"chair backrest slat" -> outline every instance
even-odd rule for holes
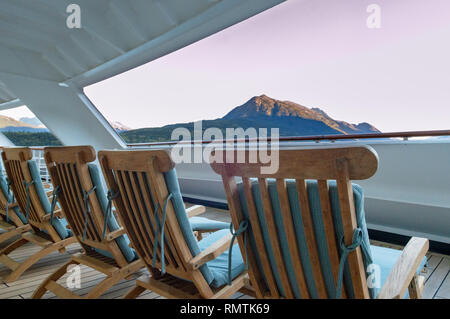
[[[347,160],[340,158],[336,161],[336,169],[339,177],[336,179],[339,196],[339,202],[344,230],[344,240],[346,245],[350,245],[352,242],[352,234],[357,225],[353,195],[352,185],[349,176],[349,164]],[[361,251],[362,250],[358,249],[355,252],[349,255],[348,260],[352,279],[355,297],[359,299],[367,298],[368,294],[366,274]]]
[[[370,178],[376,171],[379,162],[376,154],[370,147],[349,147],[345,148],[318,148],[306,150],[283,150],[279,152],[279,170],[271,175],[263,172],[268,163],[250,162],[250,153],[258,150],[238,150],[232,154],[222,151],[222,162],[212,162],[211,166],[215,172],[222,176],[233,223],[236,229],[243,220],[248,219],[251,240],[247,242],[248,262],[250,266],[249,276],[258,297],[267,297],[335,298],[341,252],[339,241],[342,235],[346,247],[352,244],[353,234],[359,226],[355,208],[352,180],[360,180]],[[342,290],[342,297],[369,298],[362,249],[359,247],[348,255],[348,266],[350,278],[346,277]],[[237,152],[243,153],[247,162],[236,164]],[[241,252],[245,254],[244,241],[240,237]],[[242,185],[236,182],[237,177],[242,178]],[[218,159],[218,150],[211,158]]]

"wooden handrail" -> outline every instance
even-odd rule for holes
[[[416,131],[400,132],[378,133],[353,134],[323,135],[299,136],[282,136],[278,138],[280,142],[311,141],[332,140],[330,141],[356,139],[370,139],[393,138],[429,137],[438,136],[450,136],[450,130],[433,130],[429,131]],[[211,141],[207,140],[181,141],[152,142],[144,143],[128,143],[127,146],[131,148],[135,147],[156,146],[183,144],[208,144],[212,142],[215,143],[229,143],[231,142],[236,143],[243,142],[247,143],[251,142],[266,141],[258,138],[247,138],[243,139],[239,139],[229,140],[225,139],[221,140],[215,140]],[[30,148],[33,150],[43,150],[45,146],[35,146]],[[267,141],[271,142],[271,137],[267,137]],[[0,150],[4,147],[0,146]]]
[[[29,147],[31,150],[36,150],[43,151],[45,146],[33,146]],[[0,149],[3,149],[4,147],[5,146],[0,146]]]
[[[450,136],[450,130],[434,130],[432,131],[416,131],[402,132],[380,133],[350,134],[346,135],[342,134],[336,135],[323,135],[301,136],[283,136],[279,137],[279,142],[307,141],[334,140],[363,139],[397,138],[425,137],[442,136]],[[130,143],[126,145],[129,147],[134,147],[157,146],[181,144],[197,144],[220,143],[257,142],[263,139],[256,138],[244,138],[246,139],[225,140],[227,139],[210,141],[208,140],[180,141],[154,142],[144,143]],[[269,136],[266,141],[272,141]]]

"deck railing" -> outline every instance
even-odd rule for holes
[[[450,130],[433,130],[431,131],[416,131],[402,132],[380,133],[337,135],[326,135],[304,136],[285,136],[279,137],[279,142],[314,142],[319,143],[322,141],[328,141],[351,140],[386,139],[399,138],[406,141],[411,138],[424,137],[437,137],[450,136]],[[161,142],[139,143],[130,143],[126,145],[131,148],[140,148],[164,146],[169,146],[179,144],[195,144],[199,145],[211,143],[209,140],[196,140],[194,141],[173,141]],[[44,159],[44,146],[36,146],[31,148],[33,152],[33,158],[37,163],[43,180],[48,182],[50,179]],[[246,139],[225,140],[214,140],[213,142],[218,144],[223,143],[248,143],[261,141],[260,139],[250,138],[244,138]],[[268,137],[266,141],[270,142],[272,138]]]
[[[410,138],[425,137],[437,137],[450,136],[450,130],[434,130],[430,131],[417,131],[401,132],[379,133],[353,134],[343,135],[345,134],[333,135],[324,135],[302,136],[282,136],[278,138],[279,142],[298,142],[305,141],[314,142],[318,143],[322,141],[330,141],[332,142],[342,140],[352,140],[375,139],[386,139],[399,138],[405,140],[409,140]],[[180,141],[153,142],[145,143],[131,143],[127,144],[128,147],[133,148],[167,146],[179,144],[207,144],[212,142],[220,144],[229,143],[247,143],[263,141],[271,141],[270,137],[264,140],[257,138],[249,138],[229,140],[225,139],[212,141],[208,140]]]
[[[43,147],[31,147],[33,155],[33,160],[35,160],[38,166],[42,180],[45,180],[46,182],[50,182],[50,177],[47,168],[44,158],[44,152]]]

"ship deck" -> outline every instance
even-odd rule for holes
[[[0,299],[29,299],[34,291],[45,278],[69,260],[71,254],[80,251],[81,247],[77,243],[69,246],[66,253],[62,254],[55,252],[44,258],[35,264],[15,282],[9,283],[5,283],[3,280],[10,270],[0,263]],[[423,273],[426,278],[425,287],[423,293],[423,298],[428,299],[450,299],[450,256],[429,252],[427,255],[428,259],[428,263]],[[82,265],[81,270],[81,288],[72,291],[81,296],[85,295],[89,290],[105,278],[106,275]],[[141,275],[146,274],[147,270],[144,269],[135,274],[133,278],[128,280],[123,280],[112,287],[104,294],[100,298],[112,299],[121,298],[127,291],[133,287],[136,278]],[[37,251],[38,247],[28,244],[13,252],[10,257],[20,262],[28,257]],[[212,219],[229,222],[230,220],[228,211],[208,207],[205,214],[202,216]],[[151,291],[147,291],[138,297],[138,299],[158,299],[163,297]],[[398,249],[403,247],[373,240],[371,244]],[[232,298],[251,298],[241,293],[236,293]],[[67,273],[58,282],[66,286]],[[51,292],[47,292],[43,298],[56,298]],[[5,242],[0,248],[6,246]]]

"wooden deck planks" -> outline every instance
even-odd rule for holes
[[[0,299],[25,299],[30,298],[33,292],[44,279],[58,268],[68,261],[70,255],[79,251],[80,247],[77,243],[68,247],[67,253],[61,254],[56,252],[39,261],[16,281],[6,285],[2,280],[9,271],[4,265],[0,264]],[[425,290],[424,288],[423,298],[445,299],[450,299],[450,257],[430,252],[427,254],[428,260],[426,271],[422,274],[426,277]],[[103,279],[105,275],[85,266],[81,266],[81,288],[73,290],[77,294],[84,295],[94,286]],[[114,286],[104,294],[101,298],[112,299],[117,299],[122,297],[134,284],[134,279],[129,280],[123,280]],[[208,207],[205,213],[199,216],[226,222],[232,222],[227,211]],[[10,257],[20,262],[25,259],[41,248],[29,244],[13,252]],[[161,299],[162,297],[151,291],[147,291],[138,297],[138,299]],[[372,242],[372,244],[398,249],[402,249],[402,247],[397,245],[392,245],[381,242]],[[237,292],[232,298],[243,299],[250,299],[251,297]],[[66,287],[67,274],[57,281]],[[43,298],[55,298],[54,293],[48,292]],[[4,243],[0,248],[4,247],[8,243]],[[143,270],[139,274],[147,272]]]
[[[429,276],[432,280],[428,285],[430,286],[429,290],[432,284],[436,284],[437,290],[432,298],[439,299],[450,299],[450,257],[441,257],[441,260],[437,266],[436,265],[435,271],[432,275],[433,277]],[[439,286],[438,284],[441,278],[443,278]],[[436,280],[434,280],[434,276],[438,276]],[[434,289],[430,290],[434,291]]]
[[[438,294],[436,293],[443,287],[442,293],[445,294],[449,291],[445,288],[450,284],[447,279],[450,271],[450,258],[444,257],[440,261],[435,267],[434,269],[431,269],[431,273],[428,277],[425,283],[425,287],[423,293],[423,298],[428,299],[435,298]],[[446,286],[442,287],[444,285],[444,281],[446,281]],[[450,298],[448,295],[447,298]],[[442,297],[444,296],[438,295]]]

